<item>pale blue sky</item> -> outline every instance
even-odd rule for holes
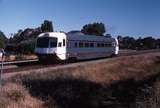
[[[160,37],[160,0],[0,0],[0,28],[8,37],[10,33],[14,33],[21,29],[38,27],[45,19],[53,21],[54,29],[56,31],[65,31],[67,32],[71,30],[81,30],[82,26],[88,23],[97,22],[102,22],[106,24],[107,32],[115,36],[119,35],[139,37],[140,36],[144,37],[149,36]]]

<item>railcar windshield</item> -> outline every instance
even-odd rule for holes
[[[52,47],[50,48],[57,47],[57,38],[49,37],[41,37],[37,39],[37,47],[40,48],[45,48]]]
[[[57,38],[51,38],[49,39],[49,43],[50,45],[49,44],[50,48],[58,47],[57,46]]]

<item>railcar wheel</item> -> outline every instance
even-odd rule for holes
[[[112,55],[109,57],[113,58],[111,57],[116,57],[116,54],[110,54]]]
[[[73,63],[77,61],[77,58],[75,57],[71,57],[67,60],[71,63]]]
[[[38,56],[39,60],[40,63],[46,63],[44,64],[48,63],[46,64],[51,63],[58,63],[60,61],[56,55],[40,55]]]

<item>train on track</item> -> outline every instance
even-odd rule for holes
[[[81,60],[98,58],[110,56],[117,55],[119,51],[118,40],[115,38],[103,36],[87,35],[82,34],[84,33],[70,33],[52,32],[49,32],[45,33],[41,33],[38,37],[36,43],[35,53],[38,55],[40,61],[41,60],[49,60],[53,61],[62,60]]]

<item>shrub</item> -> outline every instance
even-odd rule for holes
[[[12,90],[12,91],[8,93],[8,97],[12,100],[16,101],[16,102],[24,98],[23,94],[19,91],[17,90]]]

